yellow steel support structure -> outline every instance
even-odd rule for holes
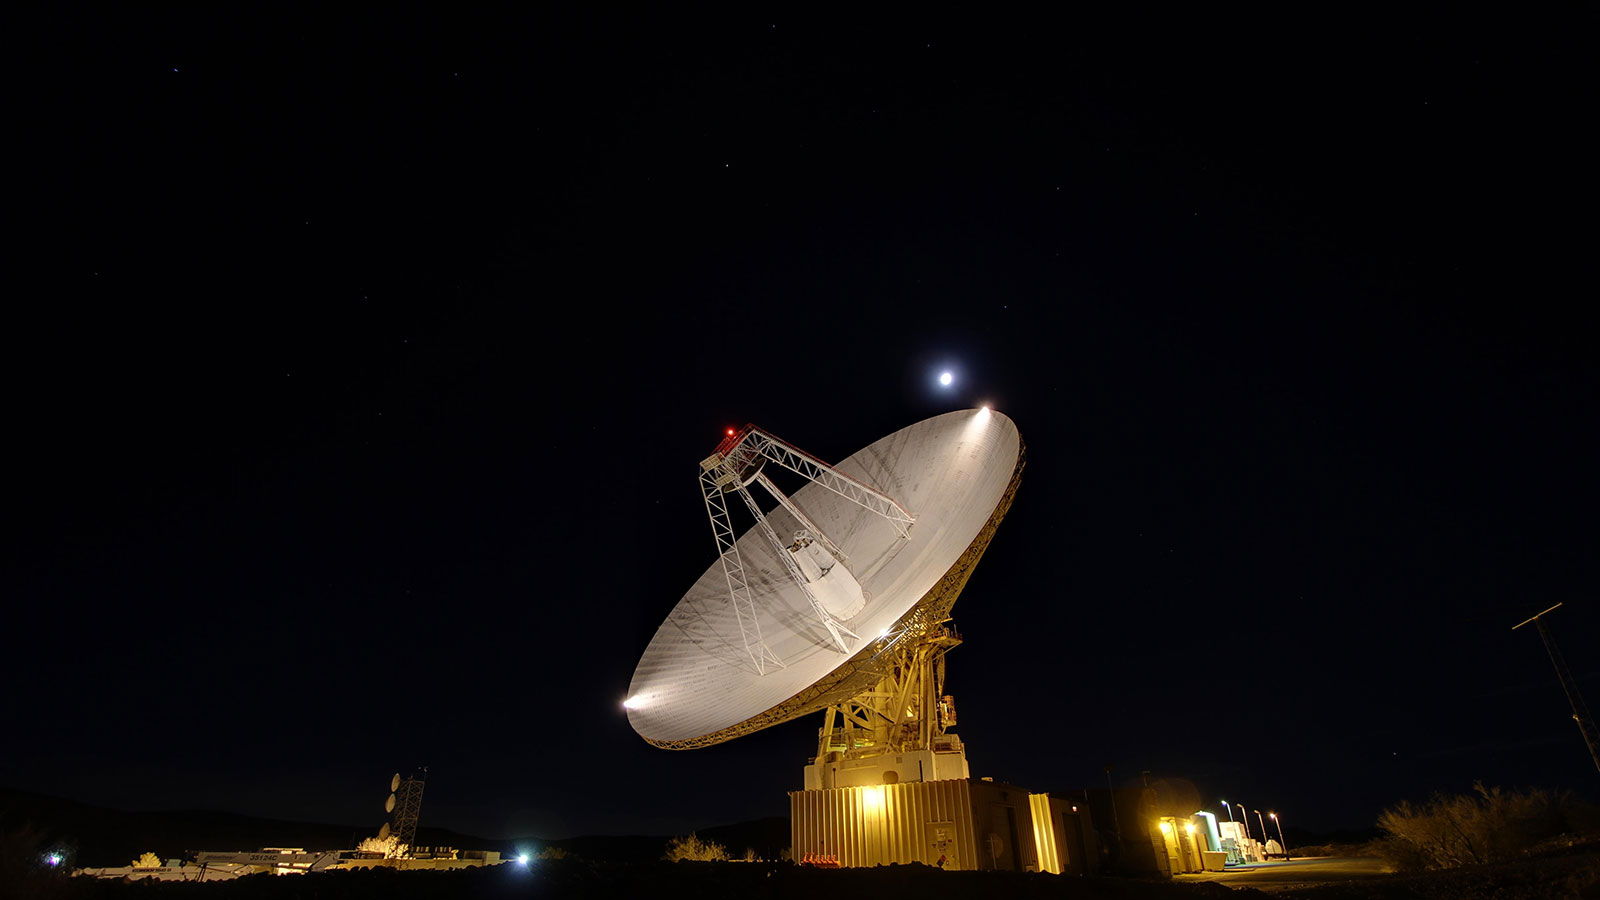
[[[817,759],[824,759],[831,753],[841,753],[844,760],[932,748],[933,739],[943,734],[950,723],[943,709],[944,654],[962,641],[954,631],[940,623],[913,642],[900,642],[890,652],[890,662],[883,677],[873,686],[854,697],[828,707],[819,737]]]

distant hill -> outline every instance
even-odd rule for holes
[[[153,851],[164,858],[179,857],[196,850],[256,849],[264,846],[336,849],[352,848],[360,838],[372,835],[372,827],[283,821],[210,810],[147,811],[122,811],[15,789],[0,788],[0,829],[11,831],[31,825],[47,843],[63,843],[73,850],[73,864],[81,866],[125,865],[145,851]],[[496,849],[497,844],[444,829],[420,828],[417,844]]]
[[[250,850],[265,847],[301,847],[309,849],[346,849],[373,833],[371,826],[294,822],[204,810],[162,811],[122,811],[0,786],[0,833],[12,833],[31,826],[41,844],[40,851],[57,843],[70,849],[74,866],[124,866],[144,852],[153,851],[164,858],[181,857],[198,850]],[[418,830],[417,845],[493,850],[508,854],[554,846],[582,858],[615,862],[639,862],[660,859],[671,836],[583,836],[551,841],[535,837],[496,841],[425,825]],[[741,856],[749,847],[765,858],[774,858],[789,845],[789,820],[772,818],[700,829],[699,836],[725,845],[731,855]]]

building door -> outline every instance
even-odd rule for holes
[[[1175,819],[1171,817],[1163,817],[1159,824],[1159,828],[1163,841],[1165,856],[1166,873],[1170,876],[1186,872],[1186,867],[1180,846]]]
[[[989,851],[991,863],[995,869],[1006,871],[1019,871],[1023,868],[1018,844],[1015,808],[1007,805],[991,804],[990,822],[992,830],[989,836]]]
[[[1062,874],[1082,875],[1087,874],[1086,867],[1087,858],[1085,850],[1084,838],[1081,820],[1078,816],[1066,816],[1058,813],[1055,817],[1059,820],[1058,833],[1060,835],[1058,853]]]

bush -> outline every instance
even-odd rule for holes
[[[1570,794],[1538,789],[1510,792],[1476,783],[1473,794],[1449,796],[1438,794],[1420,807],[1404,802],[1380,815],[1378,826],[1386,835],[1377,842],[1377,850],[1400,870],[1437,869],[1505,861],[1519,857],[1530,847],[1565,830],[1575,807]]]
[[[357,851],[382,853],[385,859],[392,859],[403,858],[409,854],[409,845],[400,842],[397,835],[391,834],[383,838],[375,837],[363,838],[356,847]]]
[[[670,861],[688,860],[699,861],[725,861],[729,858],[726,849],[722,844],[700,840],[695,832],[687,836],[675,838],[668,842],[664,858]]]

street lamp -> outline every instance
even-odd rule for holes
[[[1219,801],[1223,804],[1228,813],[1229,818],[1230,822],[1234,822],[1231,806],[1224,800]]]
[[[1274,811],[1268,815],[1274,819],[1280,833],[1280,839],[1284,856],[1286,860],[1289,858],[1286,840],[1282,827],[1281,820]]]
[[[1240,822],[1242,823],[1246,840],[1253,839],[1248,828],[1248,810],[1246,806],[1242,804],[1240,806],[1241,811]]]
[[[1264,822],[1261,811],[1258,809],[1255,811],[1258,817],[1258,821],[1261,826],[1261,831],[1263,843],[1270,838],[1265,828]]]

